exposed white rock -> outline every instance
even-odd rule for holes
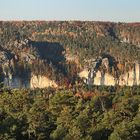
[[[79,73],[79,77],[83,78],[87,78],[89,73],[90,72],[86,69],[84,70]]]
[[[131,86],[136,85],[140,85],[140,69],[139,64],[136,64],[135,67],[135,71],[134,68],[130,71],[126,73],[125,74],[120,76],[119,80],[119,84],[122,85],[126,85]]]
[[[107,70],[109,66],[109,62],[108,58],[104,58],[103,60],[102,58],[102,66],[103,64],[106,68]]]
[[[42,75],[36,76],[38,75],[34,75],[31,77],[30,84],[30,88],[43,88],[52,87],[56,87],[54,88],[58,87],[58,86],[55,81],[51,80],[45,76],[40,76]]]
[[[96,77],[94,79],[94,85],[101,85],[101,72],[99,70],[96,74]]]
[[[140,85],[140,68],[139,64],[135,64],[135,68],[134,68],[128,72],[120,76],[118,80],[119,80],[119,83],[117,83],[121,86],[127,85],[126,86]],[[97,71],[96,75],[93,80],[93,84],[95,85],[99,85],[114,86],[116,83],[115,77],[114,77],[110,74],[109,73],[105,73],[103,76],[100,71]],[[83,69],[83,71],[79,73],[79,77],[81,78],[88,79],[88,77],[89,71],[85,69],[84,71]],[[87,81],[89,80],[84,80]]]
[[[116,82],[115,83],[115,78],[111,75],[107,73],[105,75],[105,80],[104,85],[111,86],[109,85],[114,86]]]
[[[112,86],[110,85],[114,86],[115,84],[115,78],[111,75],[107,73],[106,72],[103,78],[100,71],[97,71],[96,75],[93,81],[94,83],[92,84],[97,85],[102,85],[102,83],[105,83],[103,85]],[[79,77],[86,79],[88,79],[88,73],[90,73],[86,70],[83,71],[79,73]],[[103,82],[102,81],[103,79]]]

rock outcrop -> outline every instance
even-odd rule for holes
[[[55,81],[51,80],[48,78],[44,76],[38,75],[40,76],[34,75],[31,77],[30,84],[30,88],[43,88],[52,87],[57,88],[58,86]]]
[[[102,74],[102,72],[98,70],[95,77],[94,77],[92,81],[92,85],[99,85],[114,86],[117,84],[121,86],[127,86],[140,85],[140,66],[137,62],[132,69],[132,70],[129,71],[119,76],[119,78],[117,79],[113,76],[110,74],[106,72],[107,73]],[[90,71],[89,71],[85,69],[84,71],[83,69],[83,71],[79,73],[79,77],[84,79],[84,82],[87,84],[89,84],[88,80]]]
[[[95,61],[91,63],[87,69],[87,67],[82,71],[79,73],[79,77],[83,79],[85,83],[89,85],[89,86],[94,85],[100,85],[113,86],[118,85],[123,86],[127,86],[140,85],[140,63],[138,62],[121,64],[115,60],[115,58],[108,54],[102,54],[104,55],[100,56],[96,59],[93,60]]]

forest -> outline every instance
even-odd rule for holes
[[[72,140],[70,139],[77,140],[140,140],[140,87],[118,87],[94,86],[90,90],[85,86],[73,89],[74,88],[65,89],[55,89],[51,88],[31,90],[32,89],[20,89],[22,90],[15,89],[11,90],[7,89],[1,89],[0,94],[0,139],[3,140]]]

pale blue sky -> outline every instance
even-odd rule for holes
[[[126,22],[140,22],[140,0],[0,0],[0,20],[82,20],[103,21],[107,21]]]

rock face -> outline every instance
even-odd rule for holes
[[[0,48],[0,79],[3,84],[4,84],[4,87],[15,88],[40,88],[53,87],[57,87],[57,84],[53,81],[44,76],[39,75],[39,76],[34,75],[30,74],[30,71],[26,71],[26,74],[19,75],[20,71],[21,70],[17,69],[15,71],[15,67],[14,60],[17,60],[19,58],[16,58],[17,56],[13,54],[13,55],[9,52],[6,50],[2,50],[4,49]],[[21,51],[20,53],[20,57],[24,62],[32,63],[32,61],[36,59],[34,55],[30,54],[31,53]]]
[[[10,79],[9,77],[5,77],[3,82],[5,87],[14,88],[30,88],[30,80],[28,79],[23,79],[23,78],[16,76],[14,76]]]
[[[135,64],[132,70],[126,73],[121,76],[120,77],[119,84],[122,85],[126,85],[131,86],[136,85],[140,85],[140,65],[139,64]]]
[[[83,71],[79,73],[79,77],[83,78],[85,83],[89,85],[100,85],[113,86],[118,85],[123,86],[127,85],[126,86],[140,85],[140,63],[138,62],[134,62],[132,66],[132,63],[131,65],[127,63],[127,65],[125,64],[121,64],[116,61],[115,58],[114,58],[108,54],[104,54],[104,55],[98,57],[94,62],[95,63],[91,63],[88,68],[84,69]],[[129,69],[129,71],[124,70],[126,69],[125,66],[127,67],[131,67],[131,69]]]
[[[4,87],[15,88],[40,88],[55,87],[59,86],[54,81],[45,76],[40,76],[43,75],[46,71],[47,67],[50,73],[55,70],[56,72],[57,70],[57,66],[55,65],[50,66],[50,64],[54,63],[55,64],[65,60],[63,53],[64,49],[63,48],[59,43],[39,42],[32,41],[28,39],[16,39],[12,41],[9,41],[6,46],[0,46],[0,83],[2,82],[4,85]]]
[[[24,77],[24,79],[20,77],[14,76],[10,79],[9,77],[5,77],[3,82],[5,87],[14,88],[33,88],[31,89],[38,88],[43,88],[52,87],[56,88],[59,86],[54,82],[56,81],[51,80],[48,78],[44,76],[38,75],[40,76],[34,75],[32,75],[31,79],[25,79]]]
[[[44,76],[40,76],[42,75],[38,76],[34,75],[31,77],[30,83],[30,87],[33,88],[42,88],[51,87],[55,87],[55,88],[59,86],[54,82],[56,81],[51,80]]]
[[[111,75],[112,74],[106,73],[102,74],[101,71],[98,70],[95,77],[94,78],[92,82],[93,85],[99,85],[114,86],[117,84],[121,86],[125,86],[125,85],[127,86],[140,85],[140,65],[136,63],[132,69],[133,70],[131,70],[126,73],[122,75],[118,78],[118,83],[116,79],[116,78]],[[85,83],[89,84],[88,81],[88,79],[89,71],[85,69],[84,71],[83,69],[83,71],[79,73],[79,77],[83,78]]]

